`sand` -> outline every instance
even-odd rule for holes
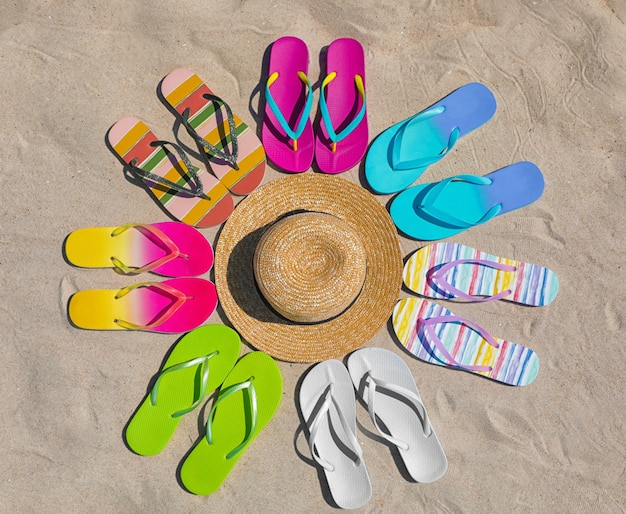
[[[477,321],[495,335],[532,347],[542,362],[537,380],[528,387],[514,388],[421,362],[401,350],[388,324],[367,345],[393,349],[408,363],[450,463],[446,475],[435,484],[413,484],[399,469],[388,447],[380,442],[364,408],[358,405],[359,435],[374,491],[363,512],[625,512],[625,330],[624,237],[626,147],[622,133],[626,114],[626,5],[620,0],[341,1],[277,0],[196,2],[50,1],[27,0],[3,5],[0,25],[2,118],[0,166],[0,323],[3,371],[0,376],[0,512],[333,512],[328,492],[312,462],[300,424],[295,391],[309,365],[279,362],[286,388],[278,414],[243,456],[220,490],[208,498],[186,493],[177,480],[177,467],[201,434],[204,411],[185,417],[165,451],[157,457],[138,457],[124,445],[123,430],[177,336],[137,332],[100,332],[75,329],[67,322],[66,299],[80,289],[123,286],[146,277],[123,277],[111,271],[73,269],[62,257],[63,239],[76,228],[165,221],[165,215],[143,190],[125,179],[120,164],[104,144],[107,129],[128,114],[142,117],[163,139],[173,139],[174,119],[156,96],[157,83],[171,70],[182,65],[195,71],[250,124],[256,127],[263,56],[271,42],[283,35],[296,35],[308,43],[311,59],[310,75],[318,80],[320,50],[338,36],[359,38],[366,51],[370,138],[392,124],[418,112],[467,82],[481,81],[495,93],[499,108],[491,121],[461,141],[449,156],[429,168],[420,181],[434,181],[459,173],[482,175],[516,161],[533,160],[545,174],[546,191],[539,201],[449,239],[500,255],[545,265],[557,272],[561,287],[556,301],[546,308],[528,308],[505,302],[454,306],[454,312]],[[425,243],[401,237],[404,257]],[[357,166],[343,176],[366,186]],[[229,323],[220,309],[208,322]],[[285,175],[270,168],[265,183]],[[215,245],[217,227],[202,232]],[[386,206],[392,195],[377,197]]]

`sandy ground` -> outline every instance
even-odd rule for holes
[[[295,392],[309,365],[279,362],[286,389],[277,415],[241,459],[221,489],[210,497],[193,496],[177,480],[177,466],[204,429],[197,414],[186,416],[164,453],[151,458],[134,455],[124,444],[123,429],[177,336],[135,332],[92,332],[71,327],[65,307],[69,295],[80,289],[123,286],[146,277],[122,277],[109,270],[82,270],[69,266],[62,257],[62,241],[74,228],[166,220],[165,215],[142,189],[129,183],[103,139],[113,122],[129,114],[141,117],[164,139],[173,139],[174,119],[156,96],[157,83],[171,70],[182,65],[195,71],[250,124],[256,127],[263,53],[280,35],[295,35],[307,41],[311,57],[310,75],[318,79],[320,50],[339,36],[359,38],[366,51],[370,136],[419,111],[467,82],[480,81],[494,91],[499,107],[492,121],[462,140],[448,157],[428,169],[421,181],[434,181],[459,173],[482,175],[516,161],[533,160],[543,171],[547,187],[540,201],[450,239],[496,254],[542,264],[558,272],[561,289],[555,302],[546,308],[526,308],[506,302],[454,306],[454,312],[479,322],[493,334],[533,347],[542,363],[538,379],[526,388],[514,388],[418,361],[402,351],[388,325],[366,344],[395,350],[408,363],[449,460],[447,475],[432,485],[406,481],[387,446],[379,441],[363,407],[358,406],[359,434],[374,491],[363,512],[625,512],[625,311],[624,236],[626,147],[623,136],[626,107],[626,5],[621,0],[331,1],[66,1],[28,0],[3,4],[0,35],[2,118],[0,168],[0,319],[3,371],[0,375],[0,510],[4,512],[327,512],[334,510],[301,431]],[[401,238],[404,257],[425,243]],[[361,169],[354,168],[343,176],[364,186]],[[214,245],[219,227],[202,231]],[[219,309],[208,322],[229,323]],[[269,169],[265,183],[284,175]],[[378,197],[386,206],[393,196]]]

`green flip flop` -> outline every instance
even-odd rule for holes
[[[241,347],[241,341],[238,333],[231,328],[223,325],[216,324],[202,326],[184,335],[174,347],[157,377],[153,387],[130,420],[125,431],[125,438],[128,445],[135,453],[146,456],[158,454],[164,449],[177,427],[182,416],[190,412],[200,405],[208,393],[214,390],[222,383],[237,361]]]
[[[180,480],[187,490],[197,495],[210,495],[219,488],[245,450],[268,423],[275,413],[281,400],[283,388],[282,376],[277,364],[270,356],[259,351],[246,354],[241,358],[226,378],[210,411],[206,427],[206,433],[190,451],[180,468]]]

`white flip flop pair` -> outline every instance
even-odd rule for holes
[[[366,405],[372,421],[382,437],[396,446],[409,474],[416,482],[431,483],[442,477],[447,468],[447,459],[428,417],[412,375],[406,363],[394,352],[380,348],[362,348],[348,357],[347,368],[338,360],[329,360],[320,363],[310,370],[302,382],[299,397],[300,408],[309,433],[309,444],[313,458],[322,467],[332,496],[338,507],[346,509],[354,509],[362,506],[370,499],[372,490],[362,451],[356,436],[356,407],[355,390]]]

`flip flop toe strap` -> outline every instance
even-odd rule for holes
[[[444,364],[471,371],[488,372],[492,371],[492,366],[474,365],[469,365],[460,363],[451,355],[434,328],[435,325],[449,323],[458,323],[466,326],[481,335],[485,341],[496,349],[500,347],[499,343],[483,328],[479,325],[471,321],[461,317],[453,315],[443,315],[425,319],[419,318],[417,326],[418,331],[422,329],[424,333],[434,346],[445,359]],[[433,355],[434,357],[434,348],[432,348]]]
[[[258,417],[257,394],[253,382],[255,377],[251,377],[247,380],[240,383],[233,384],[221,390],[211,409],[206,426],[206,439],[209,444],[213,444],[213,421],[219,404],[233,395],[240,391],[244,394],[245,407],[249,412],[249,416],[245,415],[246,423],[246,432],[243,441],[233,449],[226,455],[226,459],[232,458],[245,448],[255,433]]]
[[[232,111],[229,105],[219,97],[215,95],[206,93],[202,97],[210,101],[223,106],[226,112],[227,122],[229,127],[231,142],[231,153],[227,153],[223,150],[210,143],[205,139],[199,135],[191,125],[189,118],[190,110],[186,109],[182,116],[183,121],[189,133],[194,139],[207,153],[224,160],[230,164],[236,170],[240,170],[237,163],[238,157],[238,139],[236,129],[236,125]]]
[[[194,410],[203,400],[206,395],[209,377],[209,363],[210,359],[218,355],[218,350],[207,355],[201,356],[169,367],[162,370],[158,377],[150,394],[151,405],[156,406],[158,394],[158,388],[163,377],[172,373],[195,367],[200,367],[201,376],[200,391],[190,407],[184,409],[173,413],[170,417],[175,418],[180,417]]]
[[[464,220],[438,208],[435,203],[446,187],[453,182],[463,182],[476,185],[485,186],[489,185],[494,181],[484,177],[478,177],[471,175],[457,175],[443,180],[437,183],[431,188],[425,194],[419,207],[421,211],[437,220],[454,228],[459,228],[466,229],[487,222],[498,214],[502,209],[502,204],[498,204],[492,207],[477,221],[470,221]]]
[[[190,180],[185,177],[185,182],[191,184],[188,188],[180,185],[165,178],[143,169],[137,166],[138,161],[135,157],[129,164],[132,171],[141,178],[158,184],[166,186],[172,190],[181,193],[189,194],[193,196],[201,196],[203,193],[203,186],[198,174],[198,168],[194,166],[180,146],[172,142],[158,140],[151,142],[151,146],[160,146],[165,150],[165,146],[171,146],[177,153],[181,161],[185,164]]]
[[[144,272],[151,271],[177,258],[189,259],[188,254],[183,254],[173,240],[162,231],[153,225],[136,224],[131,223],[118,227],[110,233],[110,237],[117,237],[131,228],[134,228],[144,235],[151,241],[164,250],[165,254],[161,257],[141,267],[132,267],[128,266],[118,258],[114,256],[110,257],[116,271],[123,274],[138,274]]]
[[[309,120],[310,112],[312,108],[313,96],[311,92],[312,86],[310,81],[304,72],[298,71],[298,77],[306,89],[306,98],[299,122],[295,130],[291,128],[289,124],[273,97],[271,93],[270,87],[279,78],[279,73],[275,72],[270,75],[266,84],[265,93],[266,103],[270,108],[276,119],[287,136],[291,139],[293,150],[297,151],[297,144],[298,138],[302,135]]]
[[[133,323],[129,321],[118,319],[113,320],[116,324],[126,329],[143,330],[154,328],[164,323],[171,318],[186,301],[194,298],[187,296],[181,291],[165,283],[149,282],[136,283],[119,290],[114,297],[115,300],[120,299],[136,289],[143,288],[149,288],[164,296],[168,297],[171,301],[170,305],[165,309],[151,323],[143,325]]]
[[[333,407],[338,416],[343,431],[348,437],[349,441],[344,445],[353,451],[360,462],[363,457],[362,450],[355,435],[335,398],[333,391],[333,384],[330,384],[326,389],[323,402],[309,426],[309,444],[312,456],[326,471],[333,472],[336,468],[320,455],[317,449],[317,443],[321,424],[324,419],[328,419],[330,425],[330,409]]]
[[[494,295],[486,297],[479,297],[468,294],[452,285],[446,276],[453,268],[465,264],[473,264],[488,267],[502,271],[513,272],[517,270],[517,267],[483,259],[458,259],[445,264],[428,273],[428,280],[433,288],[439,292],[443,292],[451,296],[477,302],[497,300],[504,298],[510,295],[512,291],[508,289]]]
[[[337,143],[346,138],[351,133],[352,133],[361,122],[365,115],[366,111],[366,104],[365,91],[362,77],[357,74],[354,79],[356,88],[362,103],[360,110],[350,123],[342,130],[338,133],[335,131],[326,100],[326,95],[325,91],[327,86],[336,78],[337,73],[333,71],[323,80],[320,90],[320,97],[319,104],[321,115],[325,125],[327,133],[332,143],[331,148],[332,152],[336,152]]]
[[[447,155],[455,145],[459,137],[460,133],[459,128],[454,128],[451,132],[448,139],[447,146],[436,155],[413,159],[402,159],[401,156],[402,145],[405,134],[410,127],[428,120],[444,112],[445,106],[437,106],[421,112],[411,118],[401,126],[393,138],[391,152],[391,168],[394,170],[406,170],[425,167],[437,162]]]
[[[392,436],[381,428],[377,420],[376,407],[376,400],[377,394],[385,394],[389,397],[389,392],[394,393],[410,403],[416,409],[422,425],[423,436],[427,437],[431,434],[432,428],[424,406],[419,397],[412,391],[401,386],[374,378],[370,372],[368,372],[365,379],[365,383],[367,386],[367,402],[368,412],[373,423],[382,437],[402,450],[409,450],[409,445],[405,442],[400,440]]]

